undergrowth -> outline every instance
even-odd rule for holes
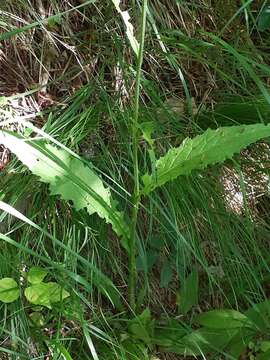
[[[0,359],[139,359],[270,359],[269,321],[270,316],[269,287],[269,113],[269,13],[266,1],[148,1],[41,1],[10,0],[0,4],[0,248]]]

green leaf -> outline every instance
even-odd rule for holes
[[[249,320],[253,322],[254,326],[266,333],[269,328],[270,330],[270,300],[265,300],[264,302],[257,304],[256,304],[249,309],[245,314],[249,319]]]
[[[150,250],[152,249],[148,250],[147,250],[146,254],[142,256],[138,256],[136,260],[137,271],[144,270],[148,272],[150,271],[157,261],[158,257],[159,254],[154,250]]]
[[[45,325],[45,321],[44,317],[41,312],[36,311],[34,312],[29,315],[30,319],[34,325],[35,326],[39,327],[43,327]]]
[[[152,336],[154,329],[154,322],[151,318],[151,314],[149,309],[147,308],[138,316],[130,321],[128,327],[129,331],[133,336],[136,339],[142,340],[145,344],[150,344]]]
[[[218,310],[212,310],[201,314],[196,317],[195,321],[200,325],[213,329],[231,329],[245,327],[254,327],[252,322],[243,314],[237,311],[229,309],[222,309]]]
[[[48,272],[42,268],[38,267],[31,267],[27,275],[27,281],[32,284],[37,284],[42,282],[46,276]]]
[[[260,344],[260,349],[263,353],[264,352],[270,351],[270,341],[262,341]]]
[[[63,289],[61,287],[59,284],[53,282],[49,282],[47,283],[42,283],[36,284],[26,288],[25,291],[25,295],[28,301],[33,304],[36,305],[41,305],[49,308],[53,307],[51,305],[65,299],[65,298],[69,297],[69,293]]]
[[[154,140],[152,138],[152,134],[155,130],[156,126],[154,122],[150,121],[151,122],[144,122],[139,124],[139,126],[143,135],[144,138],[147,143],[152,147],[154,143]]]
[[[166,325],[158,327],[155,328],[152,342],[156,345],[166,348],[172,347],[176,344],[180,342],[181,338],[183,338],[188,332],[186,328],[182,326],[179,322],[173,319],[170,319]]]
[[[126,34],[129,40],[131,46],[135,54],[138,56],[139,52],[139,44],[134,35],[134,30],[133,26],[130,21],[130,16],[128,12],[129,11],[122,11],[120,7],[120,0],[112,0],[113,3],[116,9],[121,16],[126,28]]]
[[[237,334],[237,329],[220,330],[218,332],[214,329],[201,328],[181,338],[177,342],[177,339],[172,345],[168,347],[162,348],[163,351],[169,352],[173,352],[177,354],[181,354],[187,356],[197,356],[208,353],[220,351],[226,347],[234,336]]]
[[[154,248],[159,250],[165,246],[166,245],[166,241],[163,236],[156,236],[151,239],[151,241],[150,246]]]
[[[8,104],[8,97],[2,96],[0,96],[0,106],[4,106]]]
[[[0,280],[0,301],[4,302],[5,303],[11,303],[18,299],[20,294],[19,288],[17,283],[14,279],[10,278],[4,278]]]
[[[256,360],[269,360],[270,358],[270,350],[267,351],[256,356]]]
[[[27,143],[24,138],[6,131],[0,131],[0,144],[4,145],[19,158],[19,160],[31,170],[33,174],[37,175],[41,181],[49,184],[52,195],[60,195],[65,201],[72,201],[74,207],[78,210],[85,208],[90,215],[96,213],[102,218],[112,225],[114,230],[122,239],[122,244],[128,252],[128,244],[129,231],[122,214],[116,210],[116,204],[111,197],[110,190],[104,186],[102,181],[90,167],[85,166],[83,162],[77,158],[73,157],[66,151],[62,149],[61,150],[43,141],[39,141],[29,140]]]
[[[121,343],[121,347],[123,347],[125,352],[125,356],[120,359],[137,360],[149,360],[149,356],[147,347],[142,342],[136,341],[135,343],[134,339],[126,339]],[[111,357],[111,350],[110,348],[109,352],[109,356],[105,358],[110,359]]]
[[[171,262],[168,259],[163,265],[160,276],[160,287],[163,288],[167,288],[172,278],[173,274],[173,270]]]
[[[62,16],[59,14],[56,15],[58,16],[50,17],[48,18],[47,25],[49,29],[49,30],[53,30],[54,29],[56,25],[60,25],[62,20]]]
[[[181,287],[180,292],[178,298],[179,305],[179,309],[182,314],[186,314],[193,306],[197,305],[198,301],[198,274],[197,270],[193,270],[190,274],[185,280],[182,286]]]
[[[243,148],[260,139],[265,137],[270,136],[270,125],[256,124],[254,125],[246,125],[226,127],[222,127],[216,130],[209,129],[201,135],[197,136],[192,139],[188,138],[184,140],[180,147],[170,149],[165,156],[161,157],[156,163],[156,169],[153,175],[145,174],[143,177],[144,186],[143,193],[146,194],[158,187],[176,178],[181,175],[188,175],[194,170],[200,170],[205,168],[209,165],[220,163],[227,159],[231,158],[234,154],[239,152]]]
[[[268,5],[264,7],[260,14],[258,18],[258,21],[257,26],[259,31],[264,31],[268,29],[269,29],[270,25],[270,6]]]
[[[64,346],[58,343],[54,343],[53,345],[52,343],[52,347],[59,353],[60,356],[61,354],[61,359],[66,360],[73,360],[73,359],[70,354]],[[57,358],[58,360],[58,357]]]
[[[77,272],[75,273],[66,269],[65,272],[72,280],[86,288],[88,292],[92,290],[92,285],[95,285],[97,288],[118,310],[123,309],[119,291],[110,278],[101,271],[93,264],[89,260],[77,253],[68,246],[63,243],[48,232],[30,220],[11,206],[1,201],[0,202],[0,209],[20,219],[34,228],[39,230],[43,234],[49,238],[61,248],[64,248],[67,253],[70,254],[83,264],[90,274],[89,280]],[[0,232],[0,238],[1,240],[17,249],[40,259],[45,263],[54,268],[61,268],[60,264],[49,259],[51,258],[41,256],[35,251],[26,246],[22,245],[22,243],[14,240]]]
[[[255,337],[256,333],[254,329],[243,327],[239,328],[237,328],[238,332],[236,334],[231,340],[227,347],[226,348],[226,352],[231,355],[234,359],[238,359],[241,354],[245,351],[250,343],[250,341]],[[218,329],[220,330],[214,330],[217,331],[223,331],[223,329]],[[233,329],[226,329],[229,330],[235,330]]]

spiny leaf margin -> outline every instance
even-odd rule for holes
[[[126,34],[129,40],[131,46],[133,50],[137,57],[138,57],[139,53],[139,44],[137,40],[134,35],[134,28],[131,22],[130,21],[130,16],[128,12],[129,11],[122,11],[120,7],[120,0],[112,0],[112,2],[114,5],[116,9],[121,16],[126,28]]]
[[[128,252],[128,227],[125,222],[122,213],[116,210],[116,202],[112,200],[110,190],[104,187],[103,182],[91,168],[84,165],[82,161],[77,158],[73,157],[66,151],[58,148],[42,140],[29,139],[27,140],[17,134],[2,130],[0,130],[0,144],[2,144],[15,154],[22,163],[27,166],[32,173],[40,178],[40,181],[49,184],[51,195],[60,195],[62,199],[73,202],[74,207],[78,210],[85,208],[90,215],[96,213],[108,223],[110,223],[116,234],[122,238],[122,244]]]
[[[201,135],[199,135],[192,139],[186,138],[178,148],[172,148],[162,157],[157,161],[155,175],[145,174],[142,178],[144,185],[143,194],[147,194],[155,189],[176,178],[181,175],[188,175],[194,170],[201,170],[210,165],[221,163],[227,159],[232,158],[235,153],[239,153],[241,149],[265,137],[270,136],[270,124],[266,125],[262,124],[254,124],[250,125],[245,125],[226,127],[221,127],[216,130],[208,129]]]

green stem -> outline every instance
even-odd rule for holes
[[[130,243],[129,266],[129,284],[128,288],[129,292],[129,302],[131,310],[135,312],[136,308],[136,304],[135,293],[137,273],[136,268],[136,233],[137,221],[140,199],[139,169],[138,162],[138,127],[139,105],[140,93],[141,75],[141,71],[143,59],[143,55],[145,35],[146,21],[147,4],[147,0],[143,0],[142,15],[142,21],[140,39],[140,43],[139,52],[137,60],[136,79],[135,94],[134,113],[134,117],[132,127],[132,142],[133,164],[134,185],[133,194],[133,203],[131,220]]]

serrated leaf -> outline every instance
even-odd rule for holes
[[[235,310],[229,309],[222,309],[218,310],[212,310],[201,314],[196,317],[196,323],[205,327],[213,329],[231,329],[245,327],[253,327],[252,322],[248,318],[248,317],[241,313]]]
[[[36,284],[26,288],[25,291],[25,295],[28,301],[33,304],[35,305],[39,305],[44,306],[49,308],[53,307],[51,305],[53,304],[61,301],[68,297],[69,297],[70,294],[62,288],[59,284],[53,282],[50,282],[46,283],[42,283]]]
[[[181,175],[188,175],[194,170],[200,170],[205,168],[209,165],[220,163],[227,159],[231,158],[242,149],[251,144],[265,137],[270,136],[270,125],[256,124],[254,125],[246,125],[226,127],[222,127],[216,130],[209,129],[201,135],[197,136],[192,139],[188,138],[184,140],[180,147],[170,149],[165,156],[161,157],[156,163],[156,170],[154,175],[145,174],[142,179],[144,183],[143,193],[146,194],[158,187],[176,178]]]
[[[37,284],[42,282],[48,273],[47,271],[42,268],[38,267],[31,267],[27,275],[27,281],[32,284]]]
[[[0,301],[5,303],[9,303],[13,302],[19,298],[19,294],[20,294],[18,285],[16,281],[14,279],[10,278],[4,278],[0,280]]]
[[[78,210],[85,208],[90,215],[96,213],[102,218],[112,225],[113,229],[122,239],[122,244],[128,252],[128,242],[129,232],[128,227],[125,222],[122,213],[117,211],[116,206],[116,202],[112,200],[110,190],[104,187],[103,182],[91,168],[86,166],[80,159],[73,157],[66,151],[58,148],[42,141],[26,140],[12,133],[0,130],[0,144],[2,144],[17,156],[19,160],[31,170],[33,174],[37,175],[41,181],[49,184],[52,195],[60,195],[65,201],[72,201],[74,207]]]
[[[122,11],[120,7],[120,0],[112,0],[113,3],[116,9],[121,16],[126,28],[126,34],[129,40],[131,46],[136,55],[138,56],[139,52],[139,44],[137,40],[134,35],[134,28],[130,21],[130,16],[128,12],[129,11]]]

